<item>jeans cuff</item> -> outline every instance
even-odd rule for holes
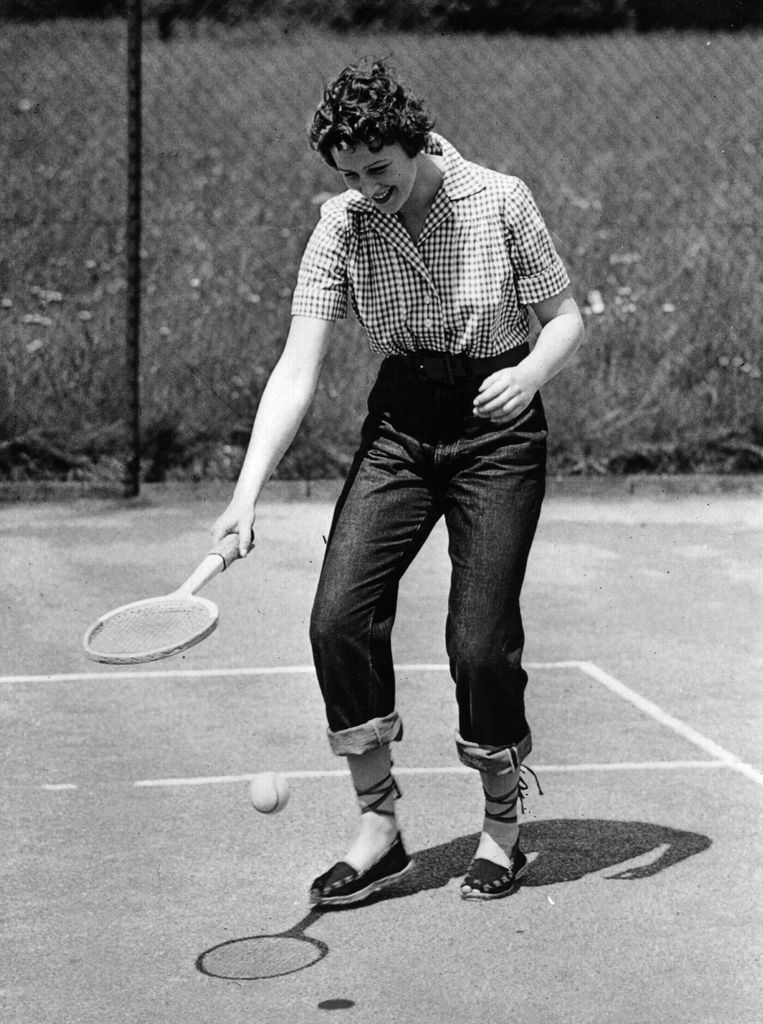
[[[456,733],[456,744],[459,760],[465,765],[474,769],[496,775],[506,774],[512,771],[517,771],[532,749],[531,733],[529,732],[515,744],[496,747],[480,745],[463,739],[460,734]]]
[[[360,755],[396,740],[401,740],[403,733],[403,723],[397,712],[393,712],[386,716],[374,718],[358,726],[338,731],[327,730],[330,748],[335,755]]]

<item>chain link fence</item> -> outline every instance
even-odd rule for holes
[[[323,199],[343,186],[306,144],[307,126],[325,83],[345,65],[365,55],[388,56],[409,85],[427,99],[440,131],[468,158],[520,176],[530,184],[568,267],[588,322],[588,341],[574,363],[546,389],[553,465],[558,472],[758,471],[763,467],[759,351],[763,303],[760,263],[761,37],[758,27],[639,30],[633,16],[607,31],[491,32],[335,26],[344,6],[327,4],[309,22],[285,4],[281,16],[206,18],[203,3],[191,11],[146,3],[143,36],[143,167],[141,367],[142,464],[144,479],[235,476],[260,393],[285,337],[297,265]],[[0,477],[119,482],[129,457],[127,372],[125,368],[126,270],[127,37],[124,18],[37,20],[5,17],[0,34]],[[376,366],[356,323],[342,323],[312,411],[279,472],[305,478],[342,474],[348,464]]]

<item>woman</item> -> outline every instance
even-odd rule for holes
[[[527,864],[518,842],[517,806],[522,762],[532,749],[524,708],[523,630],[518,599],[544,493],[546,424],[538,389],[564,366],[583,339],[583,324],[567,276],[528,188],[520,180],[469,163],[439,134],[422,104],[401,85],[383,62],[347,67],[326,90],[311,129],[311,146],[343,177],[347,190],[326,202],[303,257],[292,305],[292,324],[284,349],[263,394],[233,499],[212,530],[216,539],[237,532],[242,556],[251,549],[257,496],[293,438],[312,400],[335,321],[346,316],[348,297],[374,351],[384,356],[354,461],[336,508],[311,619],[311,643],[328,719],[328,737],[333,753],[346,757],[361,811],[359,830],[342,860],[312,882],[311,901],[321,905],[351,905],[401,877],[412,866],[397,824],[390,744],[402,737],[390,643],[399,581],[440,516],[447,525],[452,574],[445,639],[460,717],[455,743],[460,761],[480,772],[485,796],[482,836],[460,891],[466,899],[493,899],[512,893]],[[542,328],[530,349],[531,308]]]

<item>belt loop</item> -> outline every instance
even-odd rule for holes
[[[455,386],[455,381],[453,373],[451,358],[451,354],[447,351],[445,353],[445,362],[447,378],[448,382],[451,386]]]

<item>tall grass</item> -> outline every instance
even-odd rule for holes
[[[305,127],[325,80],[348,61],[367,53],[391,54],[402,75],[430,101],[440,129],[467,157],[525,178],[535,193],[587,312],[588,341],[575,363],[546,388],[553,465],[560,471],[757,470],[763,468],[758,345],[763,302],[755,233],[759,215],[758,34],[620,33],[565,38],[304,31],[263,24],[230,28],[202,23],[179,27],[168,44],[147,33],[145,55],[144,293],[142,383],[146,475],[235,474],[259,395],[288,329],[289,299],[301,253],[324,196],[342,186],[305,145]],[[125,56],[124,25],[110,22],[4,25],[0,38],[0,189],[0,475],[110,476],[117,472],[124,453],[122,382]],[[319,476],[341,472],[349,459],[376,363],[355,323],[341,324],[313,410],[281,469],[281,475]]]

